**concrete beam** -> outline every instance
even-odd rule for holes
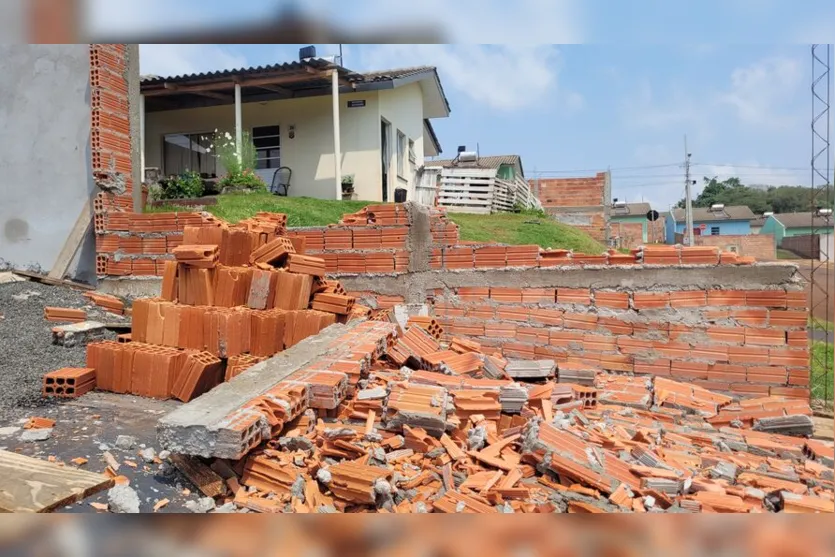
[[[333,341],[341,335],[357,326],[362,321],[358,320],[346,325],[336,324],[265,361],[255,365],[228,383],[223,383],[209,392],[186,404],[160,419],[157,426],[157,434],[161,447],[175,453],[206,457],[237,458],[241,449],[241,432],[231,427],[226,418],[248,402],[266,393],[291,374],[307,365],[317,358],[341,347],[332,345]]]
[[[406,303],[419,303],[425,301],[425,291],[438,288],[450,289],[467,286],[524,287],[602,288],[655,291],[715,288],[756,290],[780,287],[800,288],[804,285],[795,265],[779,263],[762,263],[748,266],[710,266],[684,265],[676,267],[653,265],[606,266],[581,268],[569,267],[542,269],[499,269],[420,272],[386,276],[346,276],[338,278],[348,291],[368,291],[384,295],[406,295]]]

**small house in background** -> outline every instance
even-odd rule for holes
[[[693,236],[746,235],[751,235],[751,220],[756,217],[748,206],[727,206],[720,203],[706,208],[693,208]],[[686,217],[685,210],[677,208],[669,212],[669,217],[666,221],[666,240],[668,244],[674,244],[680,242],[685,233],[686,223]]]
[[[812,212],[803,212],[801,213],[792,213],[772,214],[767,217],[762,229],[762,233],[770,233],[775,236],[775,240],[778,246],[782,245],[784,238],[789,237],[804,236],[821,233],[821,229],[831,229],[833,226],[833,220],[831,214],[815,214],[814,221]]]
[[[524,179],[524,172],[520,155],[502,155],[500,156],[476,156],[475,160],[461,160],[457,157],[454,159],[448,159],[426,160],[423,165],[428,168],[432,167],[451,168],[474,168],[495,170],[495,176],[500,179],[512,181],[517,177]]]
[[[649,232],[650,223],[647,218],[647,213],[651,210],[650,203],[628,203],[615,199],[610,209],[610,236],[615,246],[619,248],[631,248],[654,241],[659,241],[660,239],[651,239]]]
[[[481,156],[475,151],[468,151],[464,145],[458,147],[458,155],[453,159],[426,160],[418,175],[417,185],[414,200],[427,205],[438,205],[450,211],[482,213],[506,212],[518,209],[541,209],[541,205],[525,179],[521,158],[517,155],[491,156]]]
[[[762,215],[756,217],[750,221],[751,234],[757,234],[761,233],[763,227],[766,221],[774,212],[766,212]]]

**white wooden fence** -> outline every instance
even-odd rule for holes
[[[450,212],[477,213],[484,214],[513,211],[518,207],[525,209],[541,209],[541,204],[530,189],[526,181],[520,177],[510,180],[498,179],[494,169],[467,168],[443,168],[426,167],[416,181],[415,194],[415,201],[430,206],[437,204],[445,208]]]

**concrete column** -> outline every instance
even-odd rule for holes
[[[340,130],[339,86],[338,79],[338,72],[332,69],[332,91],[333,113],[334,156],[335,186],[335,199],[340,200],[342,195],[341,184],[341,153]]]
[[[237,82],[235,85],[235,127],[236,149],[239,163],[241,162],[242,156],[242,144],[243,140],[242,129],[242,114],[241,91],[241,86]]]
[[[140,95],[139,104],[140,140],[140,171],[142,178],[141,178],[144,182],[145,155],[146,147],[146,124],[145,103],[145,99],[144,95]]]

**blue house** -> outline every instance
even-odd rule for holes
[[[748,206],[736,206],[714,205],[708,208],[693,208],[693,235],[748,235],[752,233],[750,223],[756,217]],[[666,240],[668,244],[674,244],[681,241],[686,225],[685,209],[673,209],[666,220]],[[675,238],[678,233],[678,240]]]

